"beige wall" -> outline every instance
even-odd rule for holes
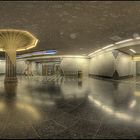
[[[5,60],[1,60],[0,63],[0,74],[6,73],[5,72]]]
[[[135,70],[136,66],[134,61],[133,63],[131,56],[128,55],[123,53],[116,50],[114,51],[117,53],[117,57],[115,58],[112,52],[106,52],[95,56],[90,59],[81,58],[71,57],[63,57],[60,65],[62,69],[66,74],[68,72],[73,73],[77,73],[79,70],[82,71],[84,76],[88,76],[88,74],[91,74],[103,76],[107,76],[112,77],[115,70],[119,73],[119,76],[135,75]],[[26,62],[23,60],[17,60],[17,73],[23,73],[23,72],[27,66]],[[41,64],[37,64],[33,62],[31,64],[33,74],[37,74],[41,75],[42,71],[42,66]],[[5,61],[1,60],[0,63],[0,73],[5,73]],[[138,67],[137,65],[137,71],[140,71],[140,66]]]
[[[115,70],[117,71],[120,77],[125,76],[131,75],[135,75],[135,62],[132,61],[132,57],[117,50],[113,50],[114,54],[116,54],[116,58],[111,51],[109,52],[102,53],[95,56],[90,59],[89,68],[89,74],[104,76],[112,77]]]
[[[129,55],[125,54],[121,52],[119,52],[119,53],[116,60],[115,61],[115,65],[117,72],[118,70],[119,76],[123,76],[132,75],[134,74],[134,69],[133,71],[134,67],[133,65],[136,64],[132,61],[132,57]]]
[[[21,60],[17,60],[16,65],[16,67],[17,73],[22,74],[27,66],[25,61]]]
[[[107,76],[112,77],[115,70],[114,64],[115,58],[113,56],[112,52],[105,52],[107,53],[103,53],[95,56],[90,59],[89,66],[89,74],[97,75],[102,76]]]
[[[140,61],[137,61],[136,64],[136,71],[137,73],[135,74],[140,75]]]
[[[64,74],[70,73],[73,74],[79,72],[77,71],[82,71],[84,76],[87,76],[88,74],[89,59],[81,58],[63,58],[60,65],[62,69],[64,72]]]
[[[65,58],[67,57],[63,58],[60,64],[61,67],[65,74],[66,73],[68,72],[73,73],[77,73],[79,70],[82,71],[84,76],[88,76],[88,69],[89,63],[89,59],[81,58],[71,58],[73,57]],[[37,74],[41,75],[42,73],[42,64],[37,64],[33,62],[31,63],[30,64],[31,68],[33,72],[33,74]],[[17,71],[18,73],[22,72],[26,67],[27,69],[27,65],[23,60],[21,61],[17,61]]]

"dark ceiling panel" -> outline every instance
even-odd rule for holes
[[[119,1],[115,2],[116,1],[101,1],[97,2],[93,1],[83,1],[79,2],[73,1],[69,2],[63,1],[58,2],[54,1],[41,1],[43,2],[32,1],[28,2],[24,1],[14,1],[16,2],[8,1],[0,1],[0,28],[11,28],[22,29],[27,30],[35,35],[39,40],[39,42],[36,48],[24,52],[37,51],[51,49],[56,49],[59,54],[87,54],[100,48],[104,46],[114,42],[111,38],[115,36],[119,37],[123,40],[132,37],[134,33],[140,34],[140,1],[122,1],[124,2]]]

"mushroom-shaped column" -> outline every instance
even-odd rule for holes
[[[6,67],[5,82],[17,82],[16,71],[16,51],[22,51],[30,49],[36,46],[36,45],[38,41],[32,34],[28,32],[23,30],[7,29],[0,29],[0,51],[4,51],[5,52],[6,62]]]

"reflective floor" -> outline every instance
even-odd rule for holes
[[[114,81],[89,78],[84,78],[81,80],[76,78],[56,77],[55,76],[49,77],[36,77],[38,76],[26,77],[22,76],[18,77],[19,81],[18,85],[10,84],[3,85],[3,81],[4,77],[2,75],[0,78],[0,138],[35,138],[37,139],[42,138],[61,139],[65,138],[71,139],[102,138],[107,139],[112,138],[133,139],[140,138],[140,84],[138,84],[138,79],[136,83],[134,78],[127,80]]]

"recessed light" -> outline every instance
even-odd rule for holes
[[[71,39],[76,39],[77,37],[77,33],[71,33],[70,36]]]
[[[118,41],[121,40],[121,37],[117,36],[114,36],[109,38],[114,41]]]

